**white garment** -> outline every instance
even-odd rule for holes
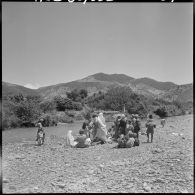
[[[75,145],[79,142],[74,141],[74,138],[72,134],[72,130],[69,130],[67,134],[67,145],[69,146],[73,146],[71,147],[77,146]]]
[[[106,125],[105,119],[102,112],[100,113],[99,113],[98,117],[103,124]]]
[[[90,146],[91,144],[91,140],[92,139],[88,138],[85,140],[85,144]]]
[[[96,123],[96,127],[97,129],[96,134],[94,138],[96,138],[96,137],[104,141],[107,141],[107,131],[105,123],[104,125],[103,123],[99,117],[98,118],[98,119]]]

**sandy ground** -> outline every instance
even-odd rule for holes
[[[68,148],[65,143],[66,141],[65,137],[50,136],[46,141],[45,145],[41,146],[35,146],[34,142],[27,142],[3,145],[2,155],[3,185],[3,193],[39,193],[72,192],[131,192],[136,192],[140,193],[147,192],[162,192],[169,193],[194,192],[194,188],[193,183],[194,175],[193,167],[194,163],[193,154],[193,115],[185,115],[187,116],[172,117],[167,119],[167,123],[163,129],[158,125],[155,131],[153,143],[146,143],[147,139],[145,135],[140,135],[140,146],[131,148],[115,149],[116,143],[93,146],[89,148],[81,149]]]

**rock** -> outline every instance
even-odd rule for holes
[[[157,153],[161,153],[163,151],[161,149],[157,148],[153,150],[152,151],[153,154]]]
[[[181,192],[179,193],[189,193],[187,189],[178,190]]]
[[[55,181],[60,182],[63,180],[60,178],[59,178]]]
[[[103,171],[104,165],[100,164],[99,167],[100,170]]]
[[[88,173],[90,175],[94,174],[95,171],[93,170],[89,170]]]
[[[24,159],[26,157],[20,156],[16,156],[15,159]]]
[[[37,190],[39,189],[39,188],[37,186],[32,189]]]
[[[159,178],[155,180],[155,182],[162,183],[167,183],[162,179]]]
[[[90,181],[89,184],[90,186],[94,186],[95,184],[95,182],[94,181]]]
[[[56,185],[60,188],[65,188],[66,186],[66,184],[60,183],[62,184],[59,183],[57,184]]]
[[[3,181],[3,183],[9,183],[9,179],[4,178]]]
[[[151,191],[151,187],[146,184],[148,183],[144,182],[143,187],[144,191],[149,192]]]
[[[16,190],[16,187],[11,185],[10,187],[9,185],[9,189],[14,190]]]

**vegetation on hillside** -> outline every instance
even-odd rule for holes
[[[181,103],[177,102],[176,101],[172,103],[159,99],[146,98],[145,96],[134,93],[130,88],[126,87],[117,87],[111,89],[106,93],[99,92],[90,97],[89,96],[87,101],[89,106],[95,108],[95,109],[106,110],[110,110],[123,111],[125,105],[125,107],[126,111],[130,114],[136,113],[142,116],[146,116],[148,112],[153,112],[160,116],[161,118],[161,113],[163,117],[175,115],[179,115],[184,114],[184,108],[183,108]],[[165,112],[164,114],[163,114],[158,110]]]
[[[59,122],[74,122],[74,120],[82,120],[85,118],[90,119],[90,113],[95,110],[116,111],[123,111],[125,106],[126,113],[130,114],[134,114],[136,113],[145,118],[148,112],[153,112],[161,117],[185,114],[183,105],[176,101],[171,103],[163,100],[157,99],[146,98],[145,96],[136,94],[128,87],[114,87],[116,88],[111,88],[106,92],[99,91],[98,93],[94,93],[92,96],[88,96],[88,93],[86,89],[74,90],[66,93],[66,97],[58,95],[50,100],[46,100],[42,97],[37,95],[34,96],[30,95],[25,96],[21,94],[12,96],[4,97],[3,102],[2,121],[2,125],[3,129],[27,126],[27,127],[34,126],[38,119],[43,118],[44,120],[44,126],[48,126],[55,125]]]

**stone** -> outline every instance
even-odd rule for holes
[[[151,191],[151,187],[146,184],[148,183],[144,182],[143,187],[144,191],[149,192]]]
[[[16,190],[16,187],[14,186],[9,186],[9,189],[14,190]]]
[[[90,175],[94,174],[95,171],[93,170],[89,170],[88,173]]]
[[[65,188],[66,186],[66,184],[60,183],[62,184],[57,183],[59,184],[55,184],[60,188]]]
[[[9,183],[9,179],[4,178],[3,181],[3,183]]]
[[[37,190],[39,189],[39,188],[37,186],[32,189]]]
[[[189,193],[187,189],[183,189],[179,191],[182,193]]]

